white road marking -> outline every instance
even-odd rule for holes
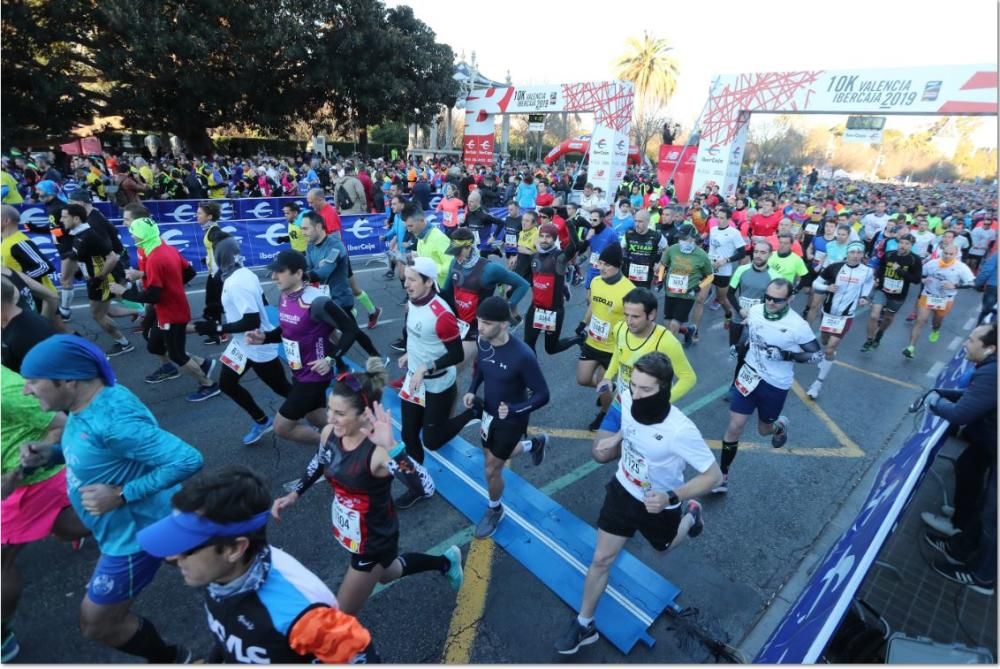
[[[956,335],[948,345],[947,348],[952,351],[956,350],[962,341],[962,338]]]
[[[939,361],[934,363],[930,369],[926,372],[925,376],[932,378],[936,378],[945,365],[945,362]]]

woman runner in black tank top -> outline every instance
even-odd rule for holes
[[[442,555],[398,552],[399,525],[391,494],[393,476],[402,478],[409,484],[430,479],[394,439],[391,420],[379,403],[386,376],[383,361],[373,357],[368,360],[366,373],[345,373],[337,377],[328,401],[327,424],[322,433],[320,447],[291,493],[274,501],[272,513],[279,521],[281,511],[289,507],[322,476],[328,480],[334,492],[331,514],[334,538],[339,545],[351,553],[350,565],[337,593],[338,607],[355,616],[361,609],[377,583],[387,583],[402,577],[425,571],[437,571],[447,577],[457,591],[462,581],[461,551],[454,545]]]

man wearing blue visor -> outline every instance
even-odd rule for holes
[[[354,617],[339,610],[335,596],[321,580],[290,555],[267,543],[266,528],[272,500],[264,479],[248,468],[236,464],[189,479],[172,498],[173,514],[139,532],[138,539],[144,551],[176,563],[189,587],[206,587],[205,604],[209,629],[215,637],[209,663],[370,663],[379,661],[369,632]]]

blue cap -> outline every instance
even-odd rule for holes
[[[144,551],[156,557],[167,557],[184,553],[203,545],[215,538],[244,536],[265,526],[271,511],[264,511],[246,520],[234,523],[216,523],[196,513],[181,512],[175,510],[171,515],[141,530],[137,536],[138,542]]]
[[[39,192],[48,195],[57,195],[59,190],[58,184],[51,180],[44,180],[36,183],[35,189]]]

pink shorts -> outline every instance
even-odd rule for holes
[[[41,482],[18,488],[0,504],[0,541],[3,545],[14,544],[25,544],[43,539],[51,533],[56,519],[60,512],[70,505],[67,492],[66,472],[63,468],[59,473]]]

